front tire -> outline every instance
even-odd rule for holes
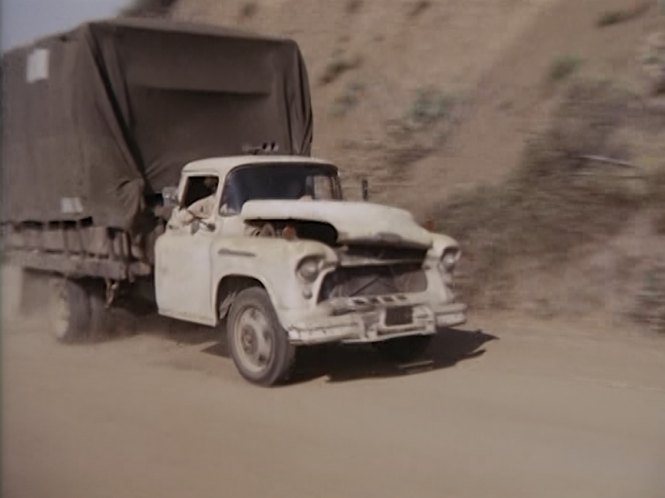
[[[281,327],[269,297],[263,288],[253,287],[241,291],[234,300],[229,313],[227,323],[227,337],[229,349],[237,369],[246,380],[259,385],[269,386],[285,380],[290,372],[295,354],[295,347],[289,342],[287,332]]]

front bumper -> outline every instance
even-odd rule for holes
[[[416,335],[430,335],[435,333],[438,328],[459,325],[466,321],[466,305],[459,303],[436,304],[384,302],[380,297],[362,303],[332,302],[318,308],[317,312],[295,318],[286,328],[291,342],[298,345],[310,345],[330,342],[359,343],[377,342],[395,338]],[[411,321],[391,325],[387,317],[389,308],[411,308]]]

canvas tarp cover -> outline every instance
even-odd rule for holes
[[[194,159],[241,154],[249,147],[275,142],[283,154],[309,155],[312,137],[312,114],[306,70],[298,47],[294,41],[259,37],[208,26],[183,24],[160,20],[113,20],[86,24],[71,32],[37,41],[33,46],[16,49],[3,55],[3,221],[30,221],[45,222],[92,217],[95,224],[131,229],[144,209],[146,196],[160,191],[165,186],[177,184],[182,166]]]

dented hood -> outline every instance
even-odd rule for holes
[[[392,245],[408,245],[429,248],[432,244],[432,238],[430,233],[415,222],[411,213],[402,209],[365,202],[294,200],[255,200],[244,203],[240,216],[246,221],[259,220],[298,220],[328,223],[336,229],[338,234],[338,242],[345,243],[349,242],[374,243]]]

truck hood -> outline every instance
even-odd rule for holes
[[[298,220],[328,223],[334,227],[338,234],[338,242],[343,243],[354,242],[393,245],[406,245],[430,248],[433,241],[430,232],[418,225],[408,211],[397,208],[365,202],[297,200],[254,200],[244,203],[240,216],[246,221],[261,220]]]

